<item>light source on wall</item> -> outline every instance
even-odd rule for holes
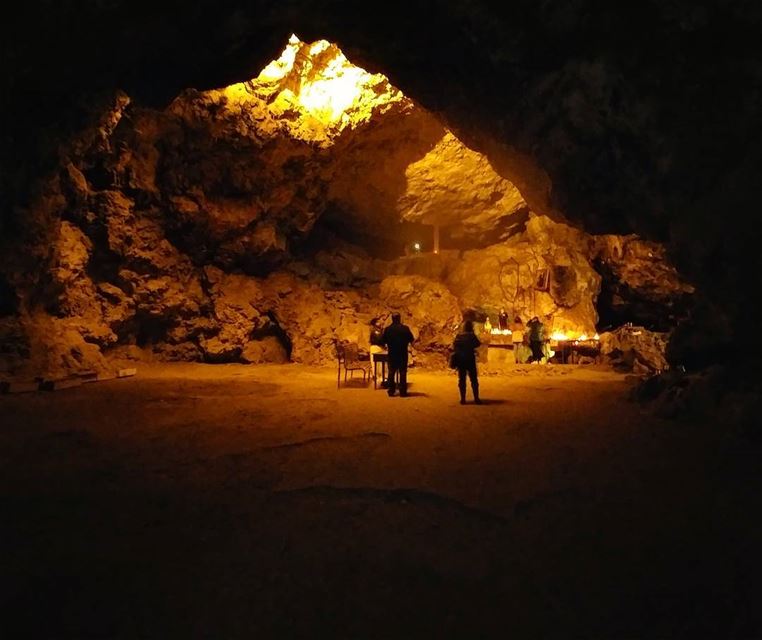
[[[413,248],[416,253],[420,253],[421,251],[421,244],[418,242],[414,242],[413,247]]]

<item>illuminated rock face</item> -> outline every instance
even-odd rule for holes
[[[464,146],[446,127],[396,89],[380,74],[372,75],[350,64],[335,46],[323,41],[308,45],[293,38],[281,57],[253,80],[217,90],[183,93],[162,113],[137,109],[116,131],[117,146],[123,150],[105,161],[120,183],[162,200],[177,238],[187,251],[219,264],[256,271],[276,265],[288,256],[292,245],[306,237],[325,210],[333,210],[354,233],[396,239],[399,221],[449,225],[455,234],[476,237],[511,224],[512,217],[528,208],[516,186],[495,172],[486,157]]]
[[[336,46],[323,41],[308,44],[292,38],[282,55],[253,80],[217,90],[183,92],[164,111],[142,108],[120,93],[62,153],[63,163],[29,211],[41,231],[28,243],[28,251],[3,270],[22,307],[0,325],[0,348],[21,372],[104,368],[101,352],[131,344],[152,349],[159,357],[182,360],[322,363],[334,360],[336,340],[351,340],[367,350],[369,321],[399,310],[417,338],[413,356],[417,363],[442,365],[464,311],[495,316],[501,307],[525,321],[534,314],[543,317],[554,331],[595,334],[601,277],[593,265],[602,259],[620,286],[665,306],[674,294],[687,292],[656,246],[614,236],[597,238],[532,212],[516,186],[499,173],[485,156],[465,146],[440,121],[395,89],[382,74],[370,74],[350,64]],[[401,248],[400,223],[440,224],[473,249],[384,260],[369,255],[377,244]],[[621,255],[614,250],[619,242],[628,248]]]
[[[465,307],[489,311],[494,321],[500,308],[505,308],[512,318],[519,317],[525,322],[534,315],[544,318],[549,328],[563,332],[595,334],[598,317],[594,303],[600,288],[601,278],[591,265],[591,236],[563,224],[556,224],[544,217],[533,217],[527,225],[526,232],[506,242],[478,250],[466,252],[446,278],[446,282]]]

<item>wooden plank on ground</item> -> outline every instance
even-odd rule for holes
[[[119,378],[128,377],[136,375],[138,369],[134,368],[125,368],[123,369],[119,369],[117,372],[117,377]]]

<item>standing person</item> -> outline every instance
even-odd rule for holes
[[[544,351],[545,333],[544,326],[537,316],[534,316],[527,324],[527,328],[529,332],[529,340],[532,353],[529,362],[542,362],[544,355]]]
[[[514,321],[511,326],[512,336],[512,341],[515,363],[520,364],[524,363],[526,357],[525,353],[524,339],[525,327],[520,317],[516,316]]]
[[[383,340],[383,330],[380,318],[376,317],[371,320],[369,343],[370,341],[369,354],[371,367],[375,375],[376,369],[374,355],[385,352]],[[381,387],[387,387],[387,382],[382,378],[381,383]]]
[[[505,309],[501,307],[498,317],[498,326],[501,331],[509,330],[509,316]]]
[[[388,388],[387,392],[390,397],[394,395],[396,388],[396,375],[399,371],[399,383],[400,397],[407,397],[407,380],[408,346],[414,342],[414,337],[409,327],[401,323],[401,317],[399,313],[392,313],[392,323],[383,331],[382,342],[387,347],[389,364],[388,375]]]
[[[458,386],[460,393],[460,404],[466,404],[466,375],[468,375],[470,382],[474,398],[475,404],[482,404],[479,395],[479,386],[478,382],[475,351],[481,344],[474,332],[473,324],[470,320],[465,322],[463,332],[458,334],[454,340],[453,347],[455,362],[458,372]]]

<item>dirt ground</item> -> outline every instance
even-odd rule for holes
[[[720,424],[699,425],[658,420],[627,399],[631,383],[625,376],[594,368],[525,366],[482,379],[483,406],[460,406],[453,375],[410,370],[410,398],[388,398],[384,390],[355,386],[337,390],[334,370],[299,366],[187,365],[140,366],[137,376],[56,392],[0,397],[0,596],[0,636],[7,638],[268,638],[272,637],[419,638],[756,638],[760,636],[759,477],[751,447]]]

